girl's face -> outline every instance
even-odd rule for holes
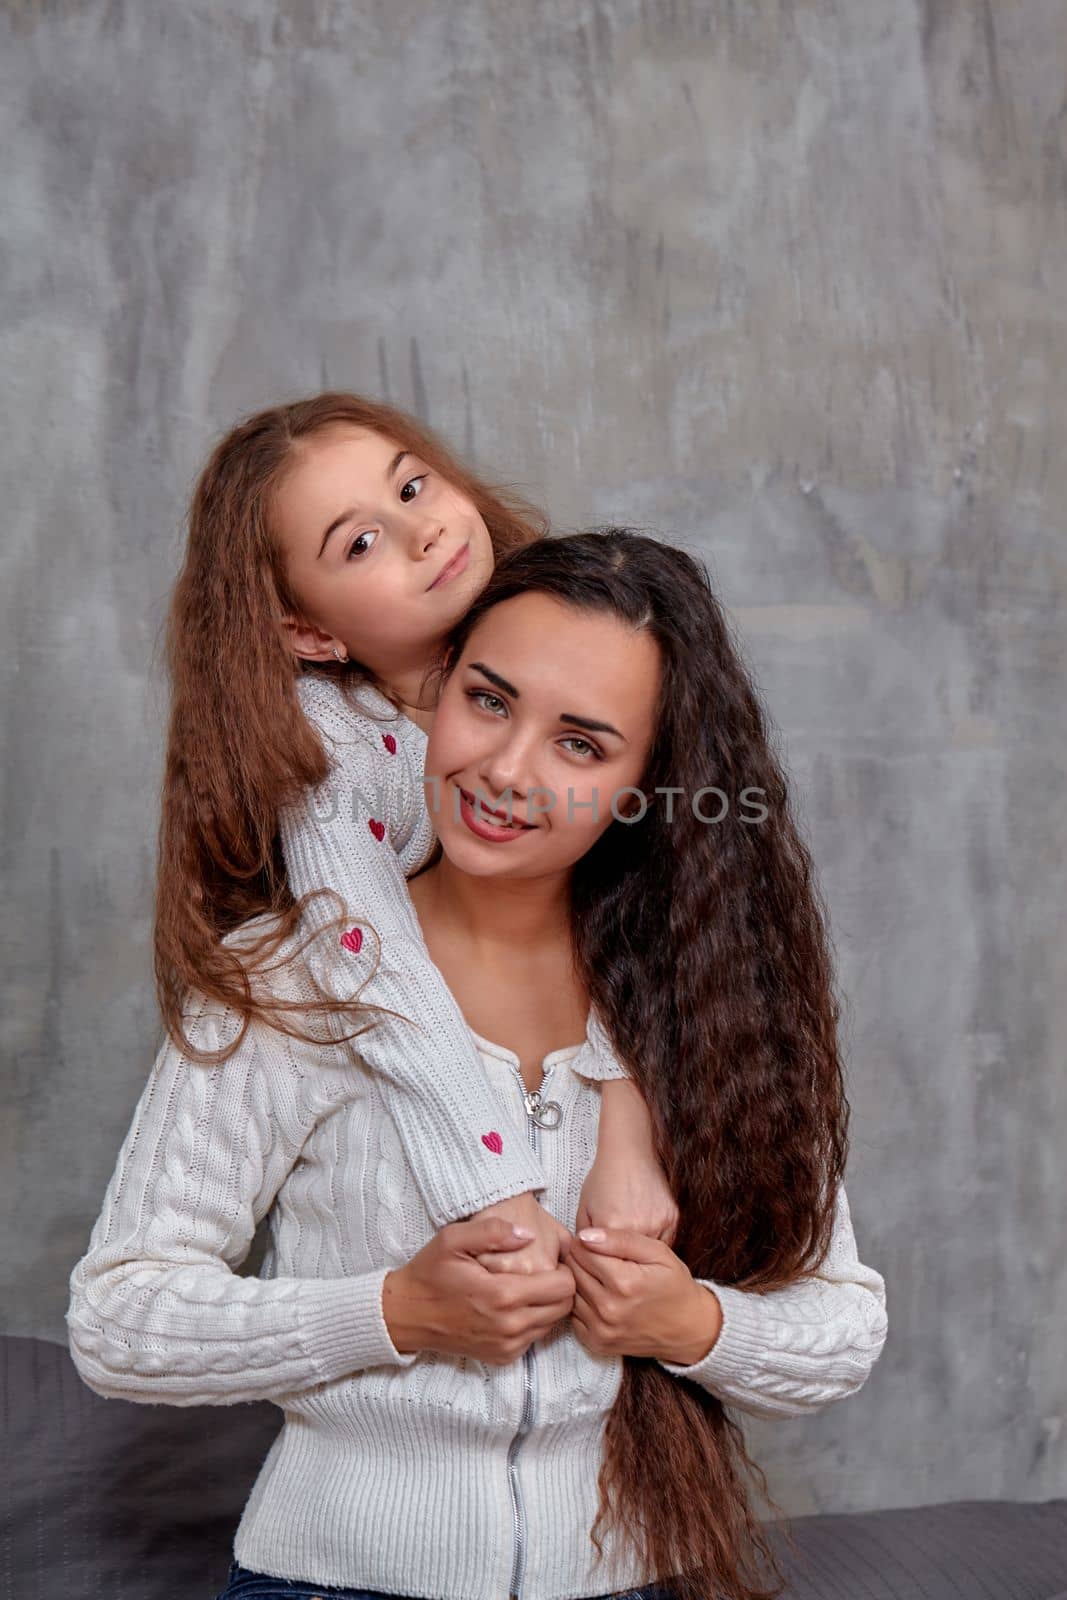
[[[387,682],[422,668],[434,657],[444,636],[480,593],[494,568],[494,554],[488,530],[475,505],[417,456],[382,434],[340,423],[303,440],[273,499],[273,522],[294,595],[304,615],[286,622],[293,651],[309,660],[330,660],[339,640],[347,653]],[[455,570],[444,571],[457,558]]]
[[[444,851],[455,866],[470,875],[531,878],[570,869],[611,825],[617,814],[641,810],[640,798],[627,790],[639,784],[653,743],[661,670],[660,649],[648,631],[634,631],[611,616],[578,610],[537,592],[497,604],[475,627],[442,690],[427,747],[425,799]],[[478,820],[487,807],[528,826],[510,829]]]

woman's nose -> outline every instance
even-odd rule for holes
[[[478,768],[479,784],[488,805],[506,810],[509,789],[512,807],[519,817],[524,817],[526,796],[536,785],[536,777],[533,772],[529,749],[519,740],[509,738],[504,740],[488,753]]]

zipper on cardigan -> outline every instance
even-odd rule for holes
[[[526,1553],[526,1523],[515,1463],[522,1440],[529,1431],[533,1416],[533,1350],[531,1345],[523,1354],[523,1374],[524,1390],[523,1407],[519,1428],[509,1446],[507,1465],[514,1517],[515,1537],[509,1600],[520,1600]],[[535,1153],[541,1153],[537,1129],[543,1127],[551,1129],[557,1127],[562,1117],[562,1110],[557,1102],[543,1100],[544,1085],[554,1068],[544,1075],[541,1087],[533,1091],[528,1090],[519,1068],[512,1066],[519,1080],[527,1113],[530,1141]]]

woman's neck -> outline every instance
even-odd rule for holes
[[[569,873],[550,877],[504,879],[494,876],[483,877],[458,870],[444,853],[436,863],[409,881],[409,887],[420,921],[463,941],[470,951],[505,961],[512,956],[525,957],[559,947],[562,940],[569,946],[571,938]]]
[[[586,1030],[590,1002],[587,989],[576,970],[569,910],[570,872],[543,879],[502,879],[462,873],[445,856],[408,882],[429,955],[442,974],[471,1030],[518,1055],[525,1086],[532,1090],[541,1086],[545,1054],[580,1040]]]

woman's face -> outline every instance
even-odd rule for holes
[[[336,643],[386,681],[424,668],[453,624],[467,611],[490,577],[495,561],[489,531],[475,505],[417,456],[381,434],[340,423],[303,440],[274,497],[271,516],[293,592],[304,616],[286,623],[293,650],[309,660],[330,660]],[[447,564],[461,555],[461,570],[441,577]]]
[[[425,800],[446,854],[458,869],[477,876],[538,877],[572,868],[614,821],[616,813],[641,809],[639,798],[626,791],[640,782],[652,745],[661,672],[660,649],[648,631],[634,631],[611,616],[576,609],[538,592],[500,602],[476,625],[443,688],[426,750]],[[515,829],[481,825],[485,807],[528,826]]]

